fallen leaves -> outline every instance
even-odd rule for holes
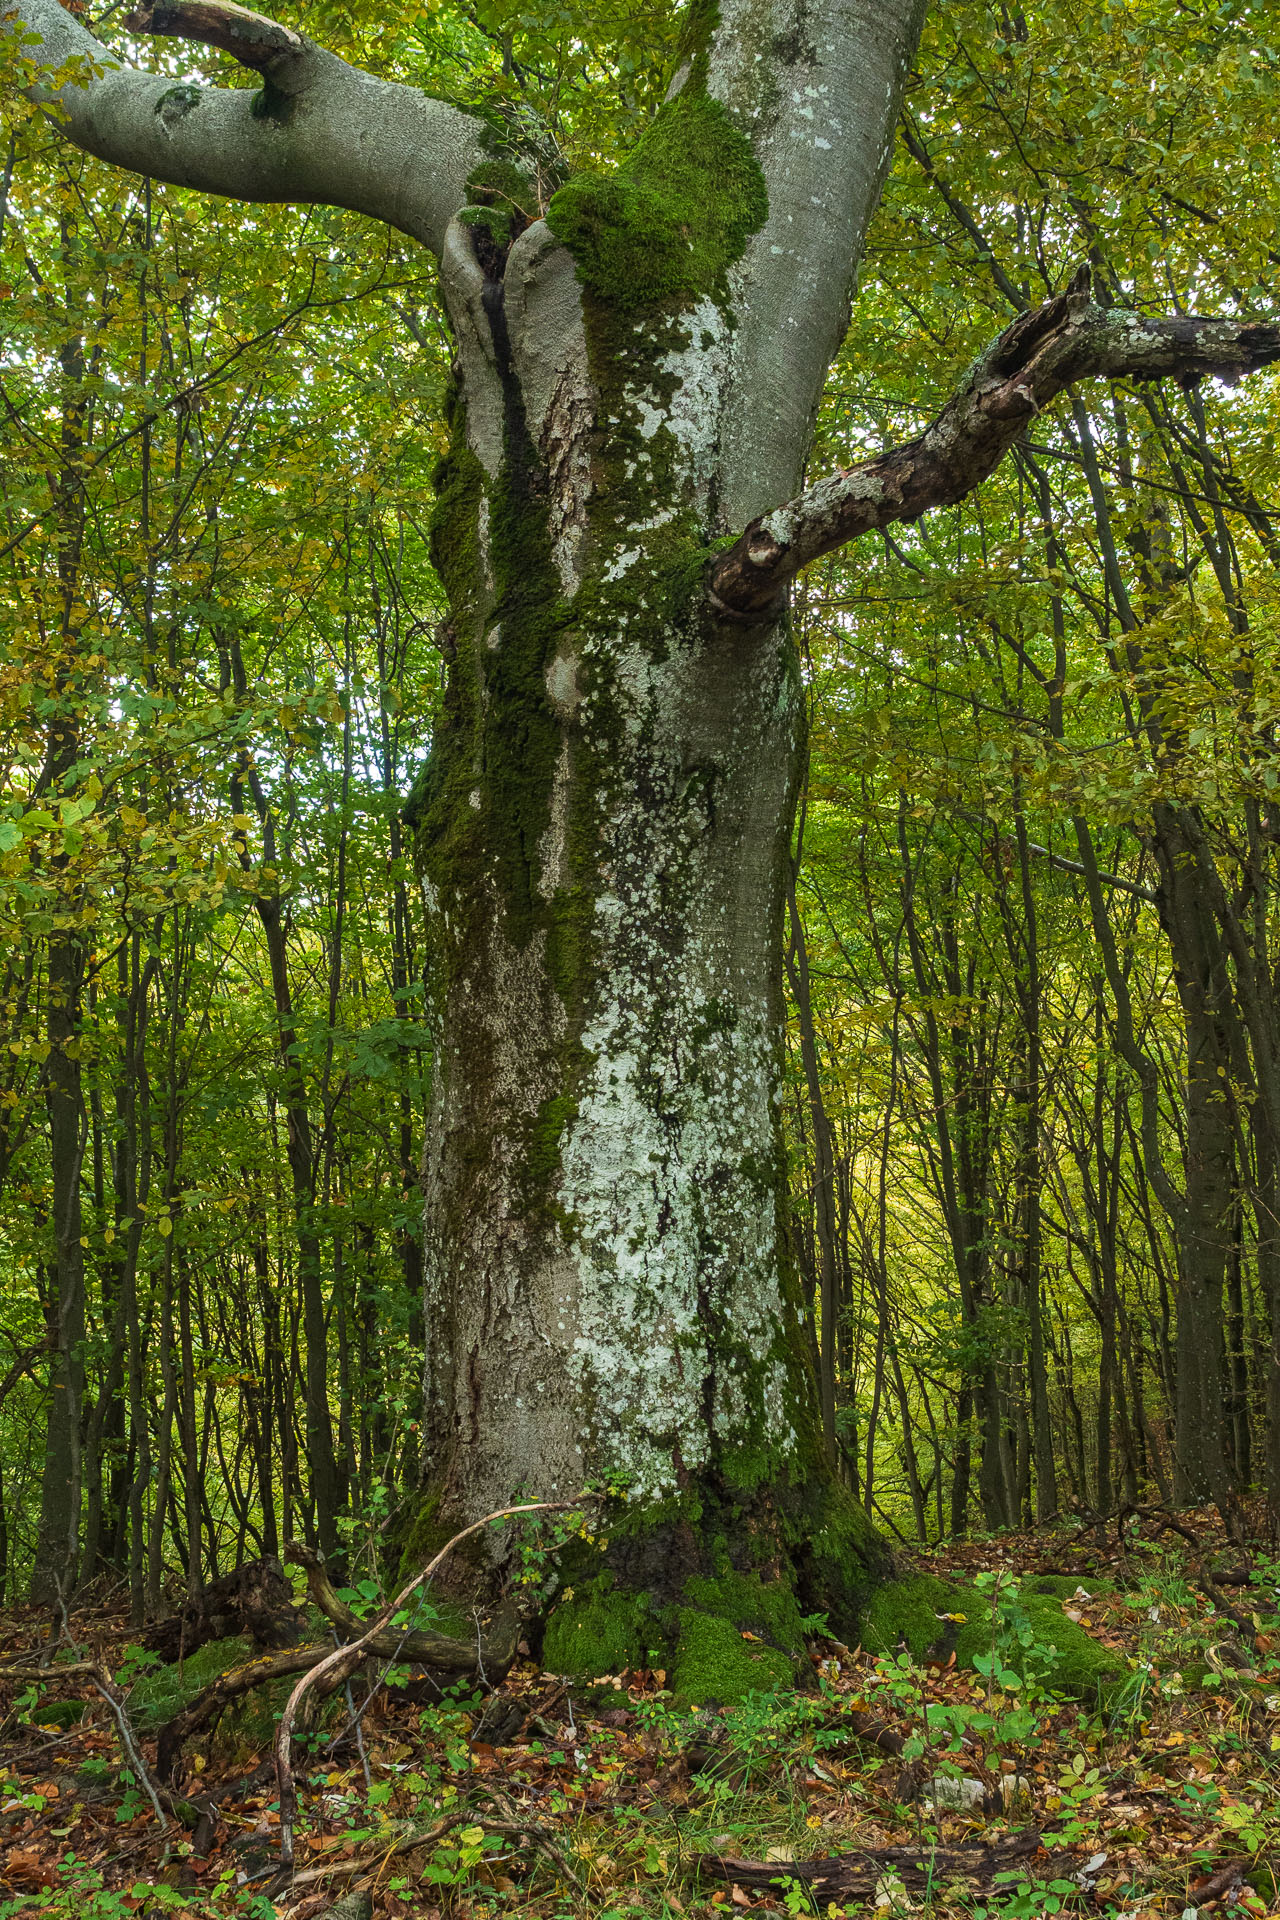
[[[1214,1914],[1265,1910],[1248,1877],[1280,1836],[1272,1712],[1280,1709],[1280,1666],[1250,1694],[1147,1689],[1139,1711],[1103,1726],[1070,1702],[1043,1704],[1035,1738],[1019,1747],[979,1728],[992,1700],[985,1679],[953,1666],[908,1675],[896,1694],[870,1656],[829,1644],[814,1650],[821,1694],[740,1713],[674,1716],[662,1671],[602,1675],[593,1701],[525,1661],[483,1705],[423,1708],[403,1695],[381,1694],[363,1754],[349,1735],[335,1753],[317,1752],[305,1782],[298,1871],[280,1914],[310,1920],[350,1888],[370,1887],[376,1920],[417,1920],[445,1908],[465,1920],[512,1901],[527,1920],[549,1920],[575,1886],[587,1912],[676,1913],[782,1912],[788,1899],[831,1905],[890,1903],[956,1916],[1007,1891],[1002,1873],[1033,1890],[1061,1881],[1067,1895],[1137,1919],[1174,1920],[1188,1907]],[[92,1716],[56,1739],[12,1723],[0,1757],[0,1893],[40,1900],[70,1856],[129,1913],[139,1905],[132,1888],[161,1878],[161,1842],[145,1812],[132,1820],[113,1730]],[[231,1772],[217,1742],[201,1738],[189,1768],[209,1809],[206,1858],[177,1855],[164,1872],[202,1920],[218,1911],[203,1890],[270,1864],[279,1840],[270,1773]],[[1207,1633],[1213,1608],[1185,1590],[1138,1607],[1129,1593],[1098,1593],[1099,1556],[1064,1568],[1061,1542],[1054,1570],[1079,1576],[1073,1603],[1098,1633],[1132,1657],[1155,1635]],[[1043,1566],[1044,1538],[959,1548],[969,1567],[983,1555],[1019,1572]],[[924,1704],[970,1730],[953,1752],[919,1739]],[[927,1809],[920,1788],[951,1773],[967,1784],[966,1807]],[[125,1628],[100,1619],[95,1629],[105,1651]],[[1006,1808],[1002,1785],[1024,1798]]]

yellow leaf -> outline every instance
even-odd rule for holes
[[[158,1230],[162,1238],[166,1238],[170,1236],[172,1232],[172,1221],[168,1216],[160,1218],[157,1224]]]

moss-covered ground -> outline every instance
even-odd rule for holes
[[[363,1863],[374,1920],[447,1913],[450,1919],[710,1920],[735,1908],[848,1920],[878,1911],[1017,1919],[1077,1911],[1150,1920],[1196,1906],[1195,1885],[1239,1862],[1238,1912],[1275,1911],[1269,1859],[1280,1853],[1280,1753],[1273,1751],[1274,1701],[1280,1693],[1279,1565],[1258,1552],[1248,1586],[1219,1585],[1242,1629],[1211,1602],[1183,1550],[1128,1538],[1124,1548],[1044,1533],[939,1550],[878,1591],[852,1648],[817,1633],[782,1583],[729,1573],[684,1585],[669,1666],[659,1663],[658,1643],[673,1627],[589,1569],[548,1629],[541,1661],[523,1660],[489,1701],[463,1690],[442,1702],[373,1686],[359,1745],[330,1726],[299,1747],[300,1865],[333,1871],[301,1889],[311,1902],[351,1891],[351,1862]],[[274,1778],[262,1769],[275,1719],[266,1696],[231,1729],[191,1746],[185,1785],[163,1834],[127,1766],[106,1710],[73,1671],[25,1694],[0,1682],[0,1913],[61,1916],[181,1910],[199,1920],[261,1920],[301,1909],[299,1892],[269,1902],[262,1893],[277,1834]],[[134,1680],[128,1708],[149,1762],[155,1724],[246,1649],[231,1641]],[[128,1629],[95,1612],[91,1630],[108,1666],[127,1679]],[[936,1775],[961,1776],[975,1805],[935,1812],[927,1785]],[[201,1795],[219,1808],[208,1862],[189,1853]],[[3,1622],[7,1651],[26,1649],[30,1615]],[[564,1677],[589,1647],[587,1683]],[[416,1831],[429,1835],[419,1849],[392,1849]],[[992,1785],[1018,1781],[1007,1802]]]

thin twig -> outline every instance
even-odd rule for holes
[[[151,1803],[161,1832],[167,1833],[170,1824],[162,1808],[158,1794],[145,1765],[126,1711],[123,1696],[108,1672],[100,1665],[91,1667],[92,1683],[96,1690],[106,1702],[116,1722],[122,1747],[128,1763]],[[167,1843],[164,1857],[168,1857]]]
[[[576,1501],[526,1503],[491,1512],[457,1533],[415,1578],[408,1583],[360,1638],[328,1655],[299,1679],[285,1706],[275,1740],[274,1753],[280,1804],[280,1856],[278,1874],[282,1888],[292,1882],[294,1829],[297,1812],[297,1788],[292,1763],[292,1735],[294,1722],[307,1691],[332,1675],[335,1684],[356,1666],[362,1654],[421,1586],[431,1578],[459,1544],[495,1521],[533,1512],[562,1512],[580,1503]]]

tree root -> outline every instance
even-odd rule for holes
[[[496,1685],[511,1668],[524,1622],[515,1607],[500,1610],[491,1624],[491,1638],[465,1642],[429,1630],[385,1628],[367,1647],[376,1656],[466,1677],[481,1673]],[[289,1542],[284,1548],[284,1560],[305,1569],[310,1600],[346,1639],[358,1640],[366,1633],[366,1624],[337,1596],[320,1555],[300,1542]]]
[[[535,1502],[516,1505],[489,1513],[456,1533],[423,1569],[385,1607],[380,1616],[351,1643],[337,1648],[309,1666],[292,1690],[280,1719],[274,1746],[275,1763],[279,1792],[280,1868],[272,1887],[281,1890],[292,1880],[294,1831],[297,1809],[297,1788],[292,1762],[292,1727],[308,1691],[342,1685],[362,1658],[370,1654],[382,1655],[385,1641],[395,1641],[389,1659],[401,1659],[411,1636],[407,1631],[397,1631],[391,1624],[415,1593],[428,1584],[457,1546],[495,1522],[536,1513],[563,1512],[578,1502]],[[468,1671],[481,1670],[479,1636],[474,1660],[468,1647]],[[484,1674],[486,1684],[493,1684],[490,1675]]]

